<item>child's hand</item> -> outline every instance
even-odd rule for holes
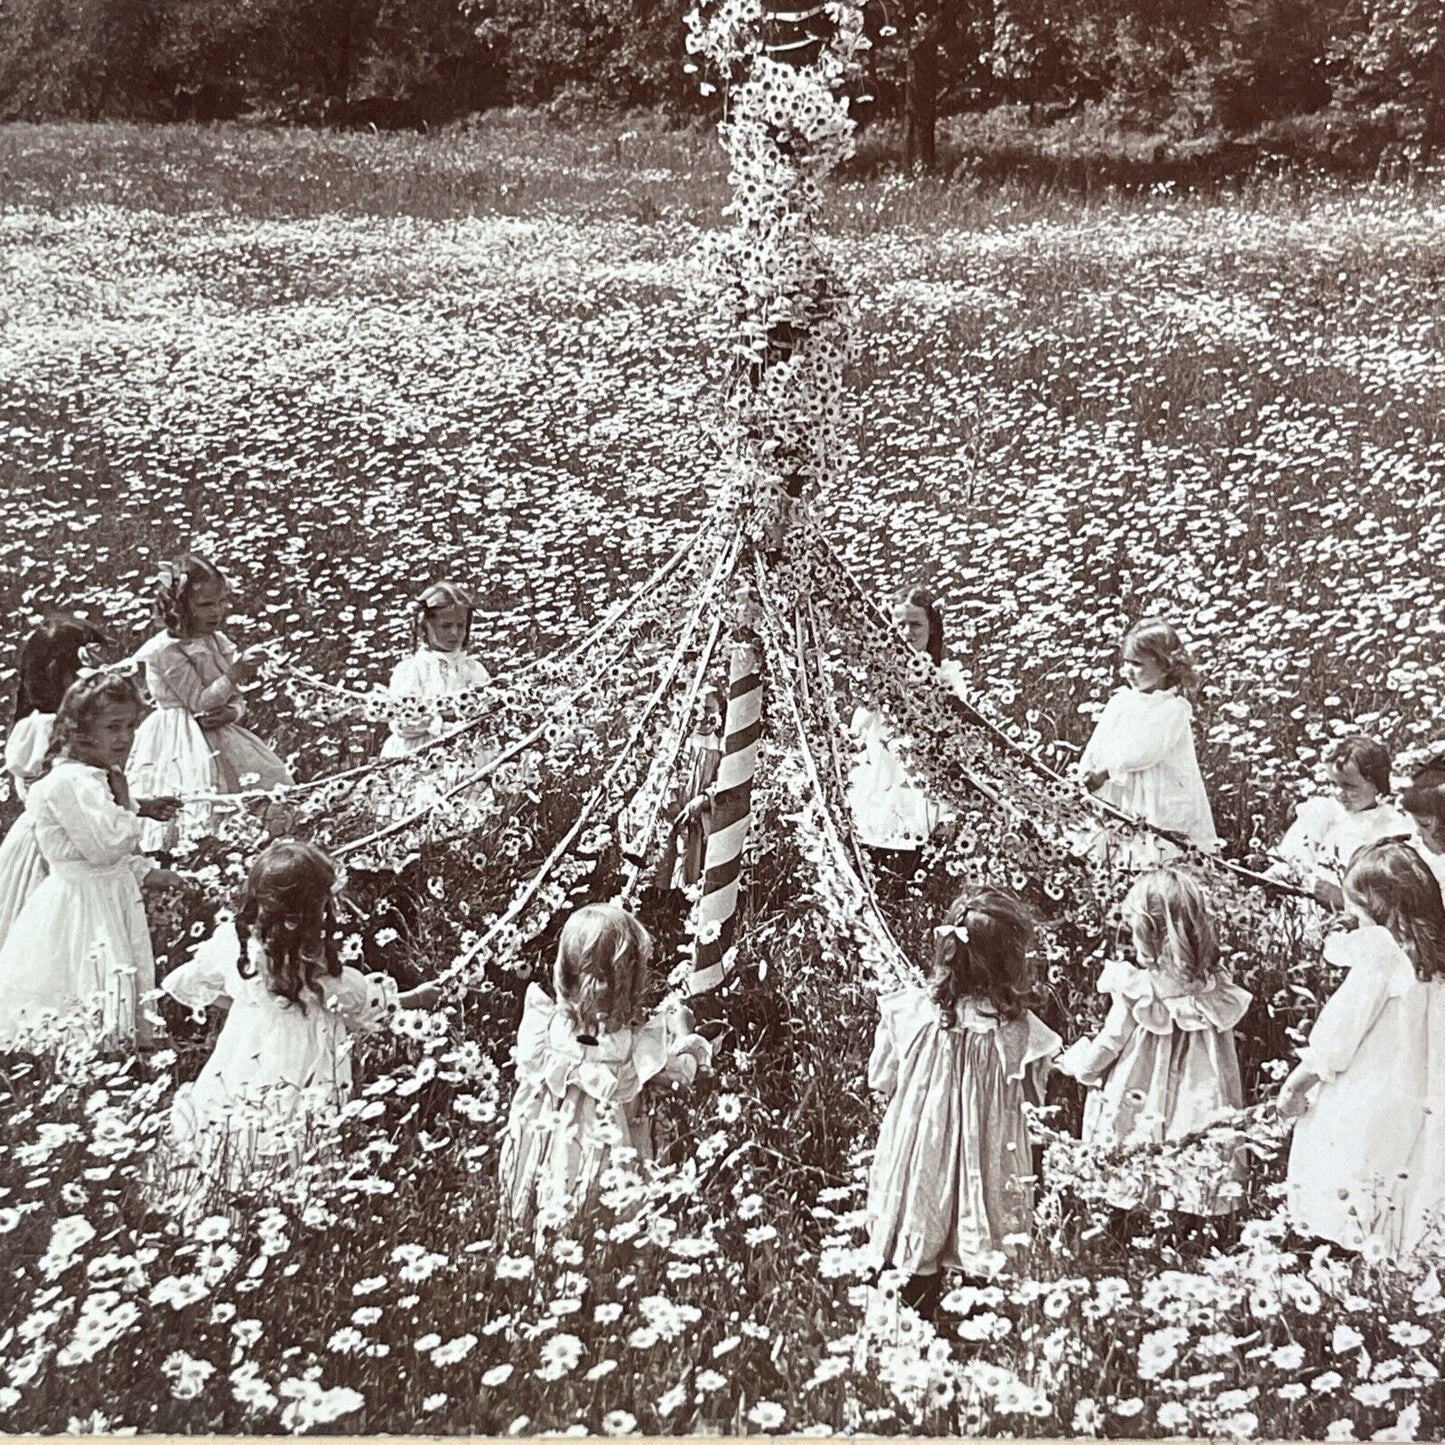
[[[171,870],[162,868],[151,869],[144,878],[142,886],[148,889],[179,888],[184,888],[188,886],[188,880],[181,875]]]
[[[1097,792],[1108,780],[1109,775],[1107,770],[1095,770],[1082,774],[1082,781],[1085,788],[1090,792]]]
[[[1316,900],[1332,910],[1341,911],[1344,907],[1344,898],[1342,890],[1339,886],[1327,879],[1319,878],[1314,882],[1311,891]]]
[[[174,818],[182,806],[180,798],[171,796],[162,796],[141,799],[137,801],[136,810],[139,817],[166,822]]]
[[[238,710],[229,703],[208,710],[197,715],[197,721],[203,730],[210,731],[236,722],[240,716]]]
[[[1287,1078],[1276,1100],[1276,1109],[1281,1118],[1290,1119],[1297,1117],[1307,1111],[1309,1090],[1316,1081],[1315,1077],[1303,1068],[1296,1068]]]
[[[228,666],[227,671],[232,681],[240,686],[245,686],[254,681],[256,674],[255,665],[243,654],[239,654]]]
[[[435,984],[424,984],[398,995],[398,1003],[403,1010],[418,1010],[435,1008],[441,999],[441,989]]]

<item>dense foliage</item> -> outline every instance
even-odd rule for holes
[[[546,103],[566,115],[646,107],[677,116],[712,113],[704,73],[690,69],[680,0],[95,0],[6,0],[0,8],[0,117],[214,118],[241,114],[392,126],[436,124],[493,104]],[[1433,0],[1212,0],[1185,6],[1150,0],[879,0],[868,11],[873,54],[855,102],[864,119],[906,121],[908,158],[933,163],[935,117],[1022,102],[1044,119],[1088,107],[1173,141],[1255,135],[1265,128],[1272,143],[1351,162],[1372,161],[1391,146],[1426,159],[1445,142],[1445,25]]]

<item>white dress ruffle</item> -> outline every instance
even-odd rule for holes
[[[141,826],[138,816],[116,804],[105,771],[64,758],[31,788],[25,806],[49,873],[24,904],[0,950],[0,1039],[13,1044],[52,1013],[70,1016],[97,996],[101,1001],[104,1032],[126,1036],[150,1034],[138,1002],[154,988],[154,963],[140,883],[154,866],[137,852]]]
[[[1445,978],[1423,983],[1387,928],[1371,926],[1329,939],[1325,958],[1349,972],[1320,1012],[1299,1059],[1321,1082],[1294,1130],[1287,1172],[1288,1208],[1295,1227],[1305,1235],[1329,1239],[1356,1250],[1372,1245],[1395,1257],[1425,1245],[1445,1250],[1445,1075]]]
[[[161,986],[172,998],[196,1011],[229,999],[230,1008],[214,1050],[195,1082],[177,1090],[171,1113],[171,1147],[177,1159],[197,1170],[207,1181],[234,1188],[289,1176],[307,1154],[326,1145],[328,1129],[353,1090],[352,1036],[376,1028],[397,1005],[397,985],[389,976],[343,968],[339,976],[322,978],[303,1009],[270,991],[264,950],[258,938],[249,939],[249,976],[242,976],[240,943],[233,924],[227,920],[199,947],[191,960],[165,977]]]
[[[1406,837],[1414,832],[1408,819],[1390,804],[1382,802],[1361,812],[1350,812],[1336,798],[1321,796],[1303,801],[1296,810],[1296,817],[1275,851],[1286,871],[1297,876],[1306,886],[1325,881],[1338,888],[1353,856],[1361,847],[1388,837]]]
[[[1243,1104],[1243,1088],[1233,1033],[1253,997],[1219,973],[1203,984],[1183,979],[1167,969],[1142,969],[1115,959],[1102,969],[1098,987],[1113,1000],[1103,1028],[1095,1038],[1078,1040],[1056,1060],[1055,1067],[1089,1088],[1081,1137],[1100,1152],[1143,1149],[1185,1139]],[[1154,1159],[1128,1159],[1114,1171],[1105,1199],[1116,1208],[1159,1207],[1204,1215],[1228,1213],[1238,1208],[1246,1172],[1244,1155],[1234,1144],[1210,1141]]]
[[[54,714],[33,712],[17,721],[6,741],[5,752],[5,769],[10,774],[16,797],[23,802],[29,786],[40,776],[48,751],[54,724]]]
[[[1111,697],[1079,762],[1083,774],[1103,771],[1109,775],[1095,796],[1122,812],[1182,836],[1200,848],[1212,850],[1219,846],[1210,804],[1197,759],[1192,727],[1193,706],[1173,688],[1144,693],[1125,687]],[[1146,868],[1165,863],[1178,855],[1179,849],[1161,837],[1142,833],[1112,843],[1103,830],[1086,841],[1087,852],[1129,868]]]
[[[937,1005],[926,990],[908,987],[879,997],[880,1018],[868,1070],[868,1087],[889,1098],[870,1174],[867,1199],[868,1249],[873,1264],[921,1275],[952,1267],[981,1277],[995,1274],[1017,1247],[1017,1237],[1031,1234],[1034,1190],[1032,1150],[1023,1103],[1030,1092],[1039,1101],[1049,1062],[1063,1041],[1030,1011],[1004,1024],[973,1002],[960,1006],[954,1027],[944,1028]]]
[[[503,1194],[513,1220],[527,1221],[536,1206],[581,1204],[598,1186],[603,1171],[630,1151],[637,1162],[654,1158],[654,1139],[644,1091],[653,1080],[691,1084],[699,1068],[711,1065],[711,1047],[704,1038],[686,1029],[675,1012],[657,1012],[639,1027],[608,1032],[586,1045],[577,1038],[564,1010],[534,984],[528,987],[513,1057],[518,1081],[499,1161]]]
[[[0,843],[0,948],[25,904],[47,875],[44,859],[35,840],[33,818],[24,810],[15,820]],[[54,724],[54,714],[31,713],[18,722],[7,740],[4,761],[18,799],[25,799],[30,784],[38,778],[47,755]]]
[[[134,656],[144,666],[146,687],[155,708],[139,725],[127,767],[127,777],[135,797],[171,796],[194,793],[235,793],[288,786],[293,780],[285,764],[259,737],[236,722],[205,731],[196,716],[226,704],[244,712],[244,700],[230,674],[238,653],[224,633],[182,640],[162,632],[148,640]],[[147,851],[172,850],[180,839],[201,837],[214,829],[217,810],[205,802],[187,803],[171,823],[147,822],[141,844]]]

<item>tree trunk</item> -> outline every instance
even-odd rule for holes
[[[905,166],[910,171],[921,168],[930,171],[936,169],[936,118],[938,75],[937,21],[930,13],[921,13],[915,17],[909,35],[905,92]]]

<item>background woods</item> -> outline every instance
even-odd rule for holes
[[[0,8],[0,118],[220,119],[240,116],[400,127],[440,124],[479,109],[509,104],[547,104],[564,115],[649,108],[680,120],[708,106],[687,66],[682,5],[666,0],[6,0]],[[1445,23],[1435,0],[991,0],[879,0],[870,10],[871,54],[855,108],[863,123],[897,122],[900,154],[908,165],[936,166],[938,120],[1005,104],[1025,105],[1036,123],[1084,113],[1153,133],[1161,145],[1248,141],[1265,149],[1302,150],[1337,163],[1372,163],[1394,146],[1427,160],[1445,143]]]

